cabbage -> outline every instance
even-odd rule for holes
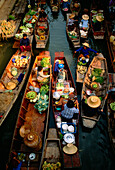
[[[24,33],[29,33],[30,31],[30,29],[25,27],[22,31]]]
[[[20,26],[20,29],[25,29],[27,27],[23,26]]]
[[[31,23],[27,23],[26,26],[28,28],[32,28],[32,24]]]

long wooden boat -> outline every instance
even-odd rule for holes
[[[115,48],[113,44],[114,41],[112,39],[112,35],[114,40],[115,38],[114,39],[115,35],[115,32],[113,31],[115,23],[114,24],[115,20],[114,19],[113,23],[109,21],[106,21],[106,28],[107,32],[106,36],[106,40],[108,48],[110,58],[112,67],[113,67],[113,71],[115,72]]]
[[[56,4],[53,0],[50,1],[51,10],[54,14],[55,13],[59,12],[60,6],[60,0],[57,0]]]
[[[68,13],[67,15],[66,28],[66,32],[68,36],[68,37],[72,44],[74,48],[80,47],[80,34],[79,29],[76,24],[74,28],[72,31],[69,31],[68,20],[69,22],[69,16],[72,14]]]
[[[29,10],[26,14],[23,20],[23,24],[21,24],[18,30],[15,35],[14,40],[15,38],[15,41],[13,45],[13,48],[19,48],[20,44],[20,40],[23,36],[23,33],[26,33],[28,38],[29,38],[31,47],[32,47],[33,36],[34,26],[35,28],[35,23],[38,18],[38,14],[39,15],[38,11],[33,10]],[[26,31],[27,29],[27,33]]]
[[[56,168],[54,169],[59,169],[61,170],[62,164],[62,155],[61,148],[60,139],[58,138],[57,131],[55,128],[51,128],[48,130],[48,134],[44,148],[41,160],[41,164],[40,169],[43,169],[44,170],[48,168],[49,166],[50,170],[52,167],[52,169]]]
[[[108,131],[111,143],[114,153],[115,153],[115,108],[114,110],[115,106],[113,106],[113,108],[111,103],[114,103],[115,105],[115,73],[109,73],[109,92],[107,100],[107,111],[108,115],[107,113],[108,121]]]
[[[7,24],[7,29],[5,27],[5,31],[3,27],[2,31],[0,33],[1,33],[1,37],[4,39],[10,38],[14,37],[19,27],[20,23],[22,19],[23,14],[25,11],[27,5],[27,1],[23,0],[22,1],[20,0],[18,2],[14,7],[14,8],[9,17],[10,17],[12,18],[8,18],[9,22],[8,20],[9,24]],[[5,22],[4,21],[1,21],[0,24],[0,26],[2,22],[4,22],[3,24],[5,25]],[[11,29],[10,25],[12,25],[12,27]],[[9,26],[10,28],[9,30],[8,28]],[[10,30],[12,29],[12,32]],[[13,17],[13,21],[12,19]],[[1,30],[1,26],[0,28]]]
[[[70,8],[71,12],[75,14],[77,16],[78,16],[81,9],[81,6],[80,1],[76,1],[72,0],[70,4]]]
[[[98,10],[96,10],[96,9],[92,7],[90,14],[91,24],[92,31],[93,33],[94,39],[104,39],[105,31],[105,24],[104,15],[104,11],[102,9]],[[100,28],[99,30],[99,26],[96,26],[97,22],[96,18],[97,16],[101,16],[103,19],[104,20],[100,22],[101,24],[100,23]]]
[[[24,84],[28,73],[31,61],[31,52],[24,52],[20,54],[20,52],[18,49],[17,51],[11,58],[4,71],[0,80],[0,124],[1,126],[3,122],[7,116],[9,112],[13,106]]]
[[[37,22],[36,21],[35,32],[35,36],[36,44],[36,48],[45,48],[49,38],[49,25],[48,20],[40,21],[39,22],[39,18]]]
[[[7,167],[12,168],[16,167],[21,165],[21,169],[25,169],[25,168],[34,170],[38,170],[40,163],[42,151],[46,138],[48,121],[49,115],[50,100],[51,70],[51,59],[49,51],[44,51],[46,52],[41,52],[36,58],[28,81],[24,95],[19,113],[14,133],[11,148],[9,157],[9,161]],[[44,68],[44,66],[48,67],[48,69],[44,70],[43,74],[49,74],[50,76],[49,78],[41,80],[37,71],[37,67],[38,67],[41,66]],[[45,61],[48,61],[44,64],[44,63]]]
[[[84,127],[91,128],[92,128],[96,125],[97,121],[99,121],[101,113],[100,113],[98,108],[103,111],[102,109],[103,109],[105,104],[107,91],[108,91],[108,73],[107,64],[106,60],[101,53],[99,55],[94,57],[91,63],[85,76],[84,83],[83,81],[82,95],[81,100],[82,98],[81,112],[82,122]],[[95,99],[97,100],[93,101],[93,98]],[[87,104],[90,102],[91,105]],[[91,97],[92,96],[94,97]],[[97,102],[99,103],[96,103]]]
[[[61,148],[63,149],[64,145],[65,147],[65,143],[63,139],[63,137],[67,134],[60,130],[63,128],[59,127],[65,122],[58,122],[57,123],[58,119],[56,119],[61,117],[61,112],[64,108],[64,104],[66,104],[69,99],[73,100],[74,101],[78,104],[77,99],[77,93],[75,87],[74,81],[72,75],[65,57],[64,56],[64,52],[55,52],[55,57],[53,70],[52,85],[52,102],[53,112],[55,120],[56,127],[58,132],[58,135],[61,136]],[[75,168],[81,167],[80,166],[80,162],[79,151],[77,150],[78,151],[74,154],[70,155],[71,154],[62,153],[63,161],[63,165],[62,169]],[[55,64],[57,61],[58,59],[59,63],[63,63],[64,65],[64,70],[67,72],[66,79],[64,82],[58,82],[58,78],[54,72]],[[76,130],[77,127],[77,131],[73,134],[70,133],[70,135],[74,136],[75,141],[74,142],[76,143],[74,143],[77,148],[79,147],[79,119],[72,119],[72,121],[71,125],[74,125]],[[57,102],[56,103],[53,97],[54,92],[58,92],[61,96],[59,101]],[[74,91],[74,93],[72,89],[72,93],[68,95],[68,94],[66,90],[70,90],[67,88],[70,87],[75,90]],[[66,123],[69,125],[69,124],[67,121]],[[78,105],[75,107],[79,107]],[[65,88],[61,88],[64,87],[65,85]],[[63,91],[61,90],[63,89]]]

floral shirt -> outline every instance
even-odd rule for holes
[[[64,109],[61,113],[61,114],[64,118],[69,119],[73,118],[74,113],[78,113],[77,114],[79,113],[79,109],[74,108],[76,107],[70,108],[69,109],[65,103],[64,108]]]

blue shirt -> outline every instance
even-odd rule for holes
[[[22,45],[27,46],[30,44],[30,43],[28,38],[24,39],[23,37],[20,41],[20,46],[24,46]]]
[[[62,8],[68,8],[70,4],[69,2],[63,2],[62,4]]]
[[[81,19],[83,20],[81,20],[83,23],[82,27],[83,27],[87,28],[88,26],[88,20]]]
[[[65,103],[64,108],[64,109],[61,113],[61,114],[64,118],[69,119],[73,118],[74,113],[78,113],[77,114],[79,113],[79,109],[74,108],[76,107],[70,108],[69,109]]]
[[[98,52],[92,49],[87,47],[85,50],[84,47],[82,47],[78,49],[77,48],[76,52],[81,51],[81,53],[85,56],[89,55],[89,51],[96,53]]]

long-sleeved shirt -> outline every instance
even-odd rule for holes
[[[70,4],[68,1],[66,2],[63,1],[62,4],[62,8],[68,8]]]
[[[89,51],[96,53],[98,52],[92,49],[87,47],[85,50],[84,47],[82,47],[78,49],[77,48],[76,52],[82,51],[80,52],[85,56],[89,55]]]
[[[86,20],[82,19],[81,21],[83,22],[82,26],[83,28],[87,28],[88,26],[88,20]]]
[[[64,109],[61,113],[61,114],[64,118],[69,119],[73,118],[74,113],[78,113],[77,114],[79,113],[79,109],[78,108],[76,109],[75,107],[71,108],[68,108],[66,104],[64,105]]]
[[[24,39],[23,37],[20,41],[20,46],[24,46],[22,45],[26,46],[30,45],[30,42],[28,38]]]

